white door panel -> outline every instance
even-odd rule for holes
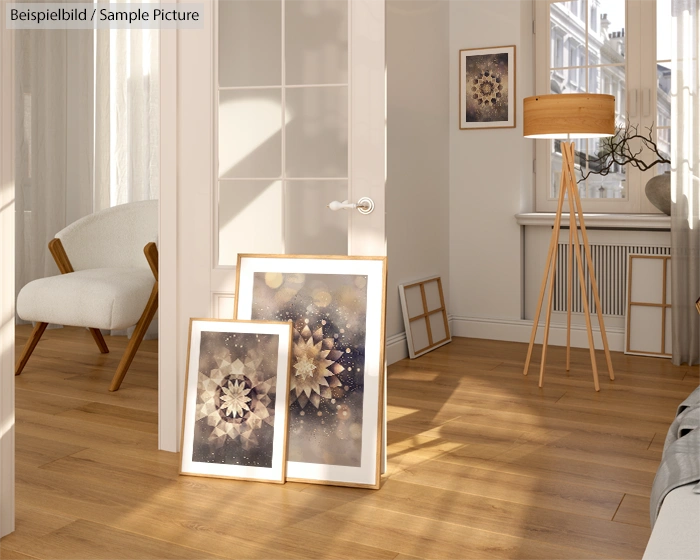
[[[384,220],[385,138],[384,0],[287,0],[264,2],[257,0],[223,0],[213,4],[228,23],[219,25],[213,17],[203,31],[178,31],[177,189],[177,266],[176,313],[169,314],[176,322],[177,373],[168,380],[164,371],[161,380],[179,388],[177,408],[161,400],[161,418],[180,418],[189,317],[233,317],[235,267],[237,252],[252,253],[386,255]],[[366,196],[375,200],[375,210],[366,216],[353,209],[333,212],[326,207],[332,199],[356,201]],[[170,449],[171,444],[161,438],[161,448]],[[162,348],[170,341],[161,339]]]

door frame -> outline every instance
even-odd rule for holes
[[[184,388],[178,382],[178,373],[184,362],[181,358],[177,342],[178,330],[177,296],[178,292],[177,272],[178,206],[177,186],[178,182],[178,94],[178,43],[180,30],[160,30],[160,38],[160,188],[159,205],[159,286],[158,393],[158,449],[177,453],[179,436],[180,415],[177,404]]]
[[[14,373],[15,301],[14,138],[14,44],[12,31],[7,29],[5,23],[5,0],[0,1],[0,314],[0,538],[15,530],[15,378]],[[177,313],[176,251],[177,231],[177,149],[176,140],[177,124],[177,30],[160,31],[161,57],[160,61],[161,79],[161,183],[159,207],[160,218],[159,227],[160,278],[159,293],[159,387],[158,400],[159,422],[159,449],[177,452],[179,419],[177,408],[179,389],[177,385],[178,353],[172,342],[176,337]]]
[[[15,246],[14,193],[14,56],[13,33],[5,27],[6,0],[1,0],[0,5],[0,537],[13,532],[15,527],[15,493],[14,426],[15,422],[14,403],[14,338]]]

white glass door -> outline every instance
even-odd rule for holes
[[[338,0],[220,0],[217,4],[214,45],[214,85],[215,137],[212,289],[214,314],[229,316],[232,311],[236,260],[239,253],[344,255],[351,254],[384,254],[384,105],[384,81],[383,2]],[[328,204],[333,201],[357,202],[361,197],[372,197],[376,207],[370,215],[351,209],[330,210]]]

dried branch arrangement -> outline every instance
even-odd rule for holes
[[[658,146],[654,139],[653,125],[647,128],[647,135],[640,134],[636,125],[626,127],[618,126],[614,136],[602,138],[600,148],[597,156],[588,159],[588,170],[583,173],[579,183],[586,180],[592,174],[607,175],[612,171],[615,164],[622,166],[629,164],[643,171],[650,169],[659,164],[671,164],[669,156],[659,150]],[[646,151],[652,152],[654,160],[648,162],[640,156]],[[636,145],[636,149],[631,146]]]

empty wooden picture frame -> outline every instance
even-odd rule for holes
[[[628,260],[627,299],[625,327],[625,353],[628,354],[672,358],[671,285],[671,255],[661,255],[629,254]]]
[[[451,341],[447,314],[445,306],[441,280],[439,275],[422,280],[406,284],[399,285],[399,290],[410,359],[415,358]]]
[[[386,280],[386,257],[303,256],[299,255],[238,255],[235,314],[237,318],[259,320],[290,320],[294,324],[290,381],[287,480],[375,488],[379,488],[384,365]]]
[[[292,323],[240,321],[220,319],[190,319],[190,326],[182,433],[181,474],[283,483],[285,479],[288,395],[292,332]]]

